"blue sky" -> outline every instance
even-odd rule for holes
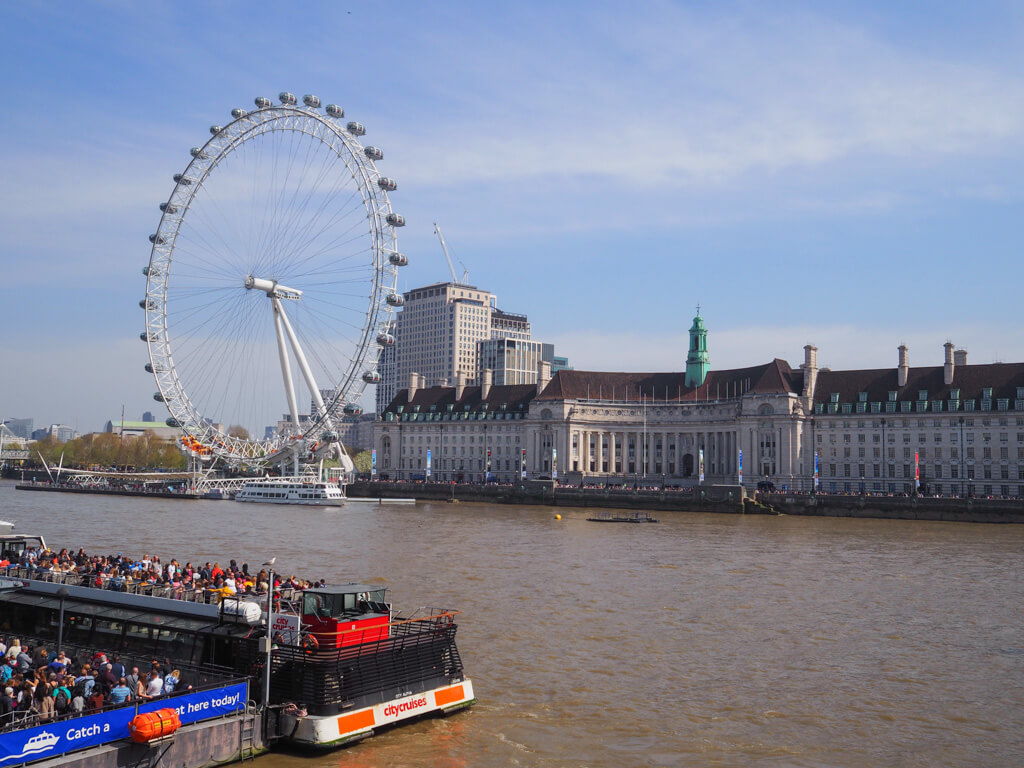
[[[4,3],[0,8],[0,54],[6,102],[0,114],[0,261],[4,277],[0,413],[94,430],[125,408],[130,418],[150,409],[163,419],[144,365],[142,298],[151,232],[190,147],[205,142],[210,124],[226,122],[230,109],[285,90],[341,104],[386,154],[379,167],[400,182],[391,204],[409,220],[399,239],[412,264],[401,274],[403,289],[448,278],[431,222],[440,222],[453,255],[469,269],[472,283],[496,292],[503,309],[529,314],[537,338],[554,342],[578,369],[681,371],[694,305],[703,305],[713,368],[747,365],[781,357],[799,365],[804,343],[816,343],[821,363],[838,368],[895,366],[897,344],[909,344],[911,365],[939,365],[946,339],[969,350],[971,363],[1024,360],[1021,256],[1024,188],[1024,7],[1016,3],[376,3],[177,2]]]

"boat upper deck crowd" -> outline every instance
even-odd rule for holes
[[[270,574],[265,568],[253,573],[247,563],[231,559],[224,567],[218,562],[195,565],[187,560],[183,566],[176,558],[164,560],[158,555],[145,554],[140,558],[121,553],[105,555],[89,555],[81,547],[76,553],[65,548],[58,551],[28,547],[19,555],[12,552],[0,553],[0,570],[16,567],[26,569],[32,578],[121,591],[146,592],[178,599],[195,599],[195,594],[215,598],[237,594],[265,595],[269,588]],[[326,584],[325,580],[311,581],[292,575],[285,577],[274,573],[274,589],[305,589]]]

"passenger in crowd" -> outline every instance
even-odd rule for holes
[[[12,687],[6,686],[3,690],[3,694],[0,698],[0,723],[5,724],[11,720],[16,709],[17,703],[14,697],[14,691]]]
[[[32,657],[27,653],[27,649],[22,648],[16,658],[16,668],[19,673],[26,674],[29,670],[33,668]]]
[[[69,663],[65,654],[62,650],[54,659],[49,662],[47,669],[58,675],[62,675],[66,672]]]
[[[104,664],[98,675],[97,679],[99,684],[102,685],[104,691],[110,691],[117,683],[119,678],[112,673],[112,666],[109,662]]]
[[[41,683],[36,687],[34,696],[33,709],[38,717],[39,723],[47,723],[54,719],[56,713],[55,708],[55,702],[48,684]]]
[[[163,695],[169,695],[174,693],[180,680],[180,670],[175,669],[166,675],[163,681]]]
[[[0,684],[6,684],[15,672],[16,664],[17,664],[16,659],[10,659],[0,666]]]
[[[111,690],[109,698],[111,704],[124,704],[132,699],[132,692],[125,677],[121,677]]]
[[[100,712],[106,704],[106,698],[100,686],[96,685],[91,694],[87,697],[85,711],[88,715]]]
[[[163,692],[163,680],[160,676],[158,669],[153,669],[150,673],[146,686],[145,699],[150,700],[155,699],[161,696]]]
[[[92,670],[89,664],[84,664],[81,669],[81,673],[75,680],[75,692],[76,696],[80,690],[83,701],[90,695],[95,684],[95,679],[92,675]]]
[[[138,688],[141,677],[137,666],[132,666],[130,674],[125,676],[126,683],[133,692],[134,693],[138,691]]]
[[[51,695],[54,700],[54,708],[57,715],[62,715],[69,709],[72,697],[71,690],[65,678],[58,678],[51,691]]]
[[[5,653],[5,659],[16,659],[21,652],[21,646],[19,638],[13,638]]]
[[[6,654],[7,648],[6,641],[5,643],[6,638],[4,636],[0,636],[0,659],[4,658]]]
[[[33,668],[46,667],[50,661],[49,653],[45,646],[39,644],[35,649],[32,656],[32,664]]]
[[[121,660],[120,656],[115,654],[114,659],[111,665],[111,672],[115,678],[119,679],[125,676],[125,667]]]

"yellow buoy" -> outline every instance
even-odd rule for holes
[[[561,520],[562,518],[560,514],[556,514],[555,517],[556,520]]]

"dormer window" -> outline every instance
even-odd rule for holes
[[[1016,398],[1019,400],[1024,400],[1024,387],[1017,387],[1016,390]]]
[[[952,400],[960,400],[960,388],[955,388],[950,390],[949,398]]]
[[[830,396],[830,402],[833,403],[838,403],[839,401],[840,393],[831,393]]]
[[[928,400],[928,390],[919,390],[918,397],[918,401],[924,401]]]
[[[888,402],[896,402],[897,400],[898,391],[888,391]]]
[[[992,395],[993,389],[990,387],[984,387],[982,393],[982,399],[992,399]]]
[[[858,392],[858,402],[865,403],[868,401],[868,392]]]

